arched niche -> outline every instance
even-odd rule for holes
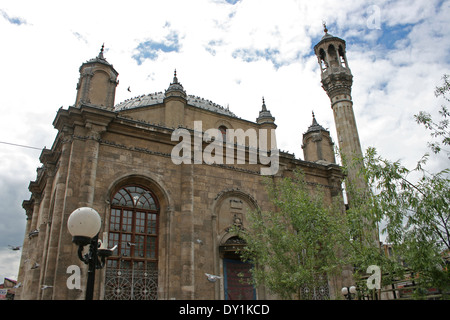
[[[244,229],[248,226],[247,215],[249,211],[253,211],[259,209],[256,200],[250,194],[238,189],[232,189],[223,191],[217,195],[216,199],[213,204],[212,212],[216,222],[217,237],[216,240],[219,245],[225,244],[228,239],[237,235],[229,230],[234,226]]]

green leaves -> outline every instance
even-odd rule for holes
[[[382,234],[386,236],[386,240],[393,248],[395,255],[390,261],[379,261],[380,264],[385,264],[383,271],[392,274],[395,269],[397,273],[401,263],[405,263],[412,272],[420,275],[418,282],[425,286],[434,286],[442,289],[450,287],[449,277],[443,257],[450,252],[450,182],[448,168],[433,175],[424,169],[429,158],[427,153],[418,162],[416,167],[411,170],[403,166],[400,161],[393,162],[379,156],[374,148],[369,148],[363,160],[364,166],[361,171],[367,182],[369,189],[368,193],[363,194],[350,188],[351,197],[354,201],[352,207],[348,212],[349,222],[354,229],[358,229],[353,219],[357,221],[358,216],[364,216],[375,224],[383,225]],[[362,254],[357,254],[353,250],[354,258],[362,266],[376,259],[366,251]]]
[[[266,185],[269,197],[274,206],[275,210],[262,212],[258,211],[248,213],[249,229],[239,235],[248,243],[246,249],[242,254],[245,259],[252,260],[256,266],[253,270],[253,277],[256,284],[263,284],[273,292],[284,298],[300,297],[301,288],[317,286],[323,282],[322,275],[335,272],[341,264],[335,250],[338,239],[337,235],[340,216],[333,213],[334,208],[326,203],[323,191],[317,186],[306,181],[303,173],[299,171],[291,178],[284,178],[275,182],[268,178]],[[312,297],[302,293],[301,298],[306,299]]]
[[[433,121],[431,114],[427,112],[420,111],[418,115],[413,115],[417,123],[424,125],[426,129],[431,131],[431,136],[439,139],[442,141],[434,141],[427,143],[434,153],[438,153],[444,149],[447,153],[449,160],[450,158],[450,152],[448,148],[450,145],[450,138],[449,123],[450,113],[446,106],[442,105],[439,111],[440,118],[442,119],[438,122]],[[443,79],[443,85],[436,87],[435,92],[436,97],[442,96],[446,101],[450,101],[448,95],[450,88],[449,75],[444,74]]]

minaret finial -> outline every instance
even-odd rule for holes
[[[180,84],[177,77],[177,73],[176,69],[174,69],[174,73],[173,82],[171,83],[170,84],[169,88],[166,90],[165,97],[174,96],[179,96],[185,99],[187,98],[186,93],[181,83]]]
[[[256,119],[258,124],[266,123],[270,123],[274,124],[274,122],[275,118],[273,117],[272,116],[269,110],[268,111],[265,103],[265,99],[263,95],[262,100],[262,109],[259,113],[259,117]]]
[[[326,22],[324,21],[322,21],[322,22],[324,29],[325,34],[329,33],[328,32],[328,30],[326,26]]]
[[[103,59],[104,59],[103,52],[104,54],[104,42],[101,47],[101,49],[99,53],[98,58]]]
[[[312,126],[317,125],[318,125],[317,120],[315,118],[315,114],[313,110],[312,113],[312,119],[313,117],[312,122]]]
[[[173,83],[178,83],[177,74],[176,70],[175,68],[174,73]]]

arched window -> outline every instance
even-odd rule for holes
[[[222,135],[222,138],[223,142],[226,142],[226,133],[227,127],[226,127],[222,125],[220,126],[218,127],[220,128],[218,128]]]
[[[119,190],[111,199],[111,215],[109,223],[109,248],[118,245],[112,256],[108,258],[105,287],[105,299],[136,300],[156,299],[157,291],[158,245],[158,233],[159,205],[155,196],[148,190],[140,186],[126,186]]]
[[[323,48],[322,48],[319,50],[320,64],[322,71],[324,71],[328,69],[328,64],[326,58],[326,54]]]
[[[341,66],[347,68],[348,68],[347,62],[346,59],[345,51],[341,45],[339,45],[338,51],[340,59]]]
[[[330,66],[334,67],[338,66],[338,57],[335,46],[331,44],[330,44],[328,48],[328,58]]]

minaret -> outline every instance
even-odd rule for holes
[[[118,72],[113,67],[104,57],[104,44],[102,46],[98,56],[82,64],[79,70],[80,72],[80,76],[77,88],[77,93],[75,106],[78,107],[84,104],[87,105],[92,105],[105,109],[112,110],[114,106],[115,94],[115,90],[118,83]]]
[[[347,175],[349,185],[346,185],[347,202],[350,208],[352,205],[352,197],[349,189],[358,190],[364,194],[368,189],[366,182],[359,172],[363,165],[362,161],[353,161],[356,159],[362,159],[363,156],[353,109],[353,104],[351,94],[351,89],[353,77],[349,67],[346,55],[346,44],[344,40],[329,34],[324,23],[324,30],[325,34],[320,41],[314,48],[321,70],[321,78],[322,86],[326,92],[330,99],[335,121],[336,128],[341,157],[344,164],[348,164]],[[375,244],[379,245],[379,238],[377,230],[368,231],[365,236],[369,239],[374,240]],[[365,218],[362,220],[370,224]]]
[[[353,104],[351,94],[351,89],[353,76],[349,67],[346,55],[346,44],[344,40],[329,34],[324,23],[324,30],[325,34],[319,43],[315,45],[314,50],[320,66],[322,87],[326,92],[330,99],[336,127],[338,141],[341,157],[346,163],[351,163],[354,158],[362,158],[362,152],[357,127],[353,110]],[[363,178],[358,177],[358,166],[349,166],[348,171],[348,179],[354,186],[360,189],[366,188]]]

